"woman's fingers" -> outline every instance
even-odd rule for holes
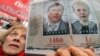
[[[68,52],[67,48],[61,48],[57,50],[57,56],[71,56],[69,50]]]
[[[84,52],[88,54],[88,56],[96,56],[94,52],[92,50],[88,49],[82,49]]]
[[[96,56],[94,52],[90,49],[81,48],[72,46],[71,46],[67,48],[62,48],[58,49],[56,54],[58,54],[55,56]]]
[[[72,56],[88,56],[88,54],[84,52],[84,51],[79,48],[72,46],[70,46],[68,50],[69,50]]]

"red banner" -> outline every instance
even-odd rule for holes
[[[28,19],[29,5],[30,0],[0,0],[0,10],[4,12],[13,16],[15,16],[21,18],[23,20],[27,20]]]

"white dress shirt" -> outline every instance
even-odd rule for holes
[[[50,22],[48,22],[47,32],[48,31],[57,31],[59,27],[60,22],[58,22],[54,24]]]

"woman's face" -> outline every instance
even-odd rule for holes
[[[9,34],[6,38],[2,48],[3,48],[3,50],[5,54],[14,55],[18,54],[22,51],[23,51],[25,47],[26,37],[26,31],[21,29],[15,29],[10,33]]]
[[[75,13],[79,18],[80,20],[84,21],[88,20],[89,15],[90,13],[88,8],[83,5],[76,5],[74,8]]]

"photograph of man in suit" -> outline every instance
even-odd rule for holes
[[[77,20],[73,23],[72,24],[72,30],[73,34],[97,34],[98,33],[97,28],[97,24],[92,21],[89,21],[90,11],[89,5],[85,2],[81,0],[77,0],[79,1],[74,1],[72,7],[72,8],[74,12],[77,16],[79,20]]]
[[[48,14],[47,18],[48,16],[48,22],[43,24],[43,35],[56,35],[69,34],[69,24],[66,22],[62,20],[62,16],[63,16],[64,9],[63,5],[62,5],[59,3],[55,3],[51,5],[50,5],[47,10],[47,16]]]

